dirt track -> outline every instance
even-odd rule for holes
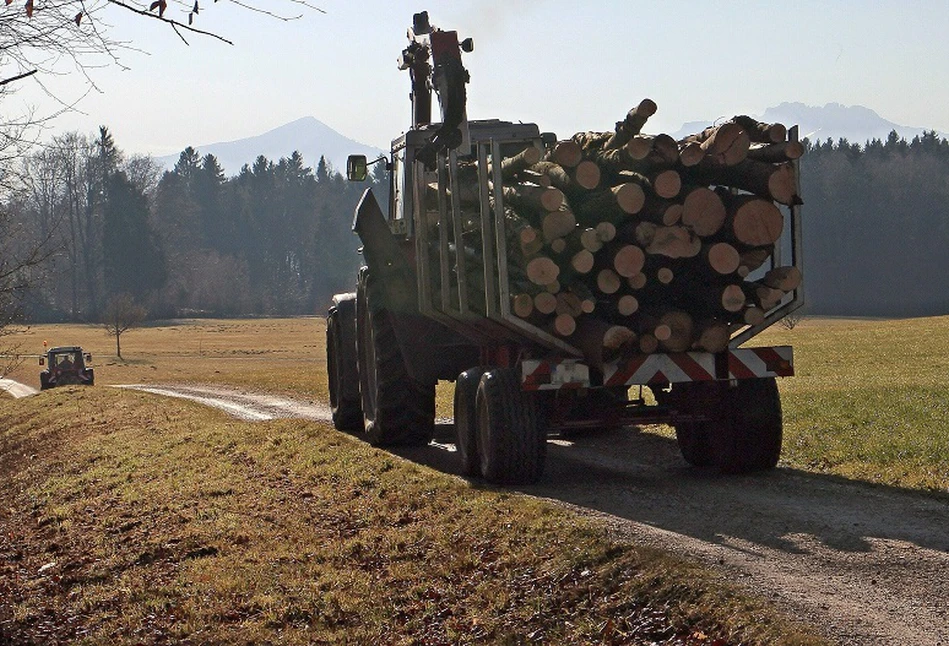
[[[781,468],[767,474],[745,477],[723,477],[711,471],[686,468],[673,442],[657,436],[628,429],[549,442],[548,468],[541,484],[522,488],[522,492],[559,501],[601,518],[616,534],[697,558],[724,570],[735,582],[771,599],[844,645],[949,645],[949,496],[932,497]],[[248,420],[290,417],[327,420],[330,414],[324,405],[220,388],[127,386],[151,392],[198,400]],[[450,473],[458,473],[449,423],[438,426],[441,441],[424,448],[398,450],[399,455]]]

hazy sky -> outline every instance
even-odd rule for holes
[[[232,39],[233,47],[207,37],[189,34],[187,46],[167,27],[112,6],[104,14],[116,39],[131,41],[137,50],[120,54],[127,71],[112,67],[90,70],[100,89],[81,101],[78,112],[58,117],[54,130],[93,133],[100,124],[108,125],[122,150],[157,155],[175,153],[183,148],[253,136],[303,116],[313,116],[352,139],[383,148],[409,124],[409,76],[395,65],[414,12],[427,8],[434,25],[475,39],[475,52],[464,56],[470,75],[468,117],[532,121],[565,137],[579,130],[608,129],[645,96],[660,106],[647,131],[675,131],[685,122],[745,113],[757,114],[781,102],[861,104],[902,125],[949,130],[949,1],[800,0],[777,2],[676,1],[454,0],[309,0],[327,13],[303,10],[303,18],[285,23],[228,3],[206,1],[195,25]],[[25,83],[14,99],[3,103],[5,113],[27,100],[41,113],[54,111],[56,105]],[[45,81],[60,98],[71,99],[82,93],[77,74]],[[301,13],[293,1],[257,0],[257,4],[285,13]],[[168,14],[184,20],[183,9],[172,3]]]

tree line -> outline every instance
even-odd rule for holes
[[[350,184],[321,157],[314,171],[297,151],[274,162],[262,156],[244,166],[236,176],[227,177],[215,156],[187,147],[172,170],[163,172],[150,157],[124,155],[104,126],[94,138],[72,133],[55,138],[51,144],[23,159],[18,186],[1,206],[12,223],[13,248],[43,250],[44,262],[30,268],[22,311],[30,321],[98,321],[111,299],[125,294],[148,309],[150,317],[276,315],[311,314],[324,311],[333,293],[352,289],[360,260],[357,239],[351,229],[353,210],[366,184]],[[370,184],[382,199],[388,184],[384,170],[376,166]]]
[[[186,147],[172,170],[163,172],[150,157],[123,155],[106,127],[93,136],[69,133],[25,158],[1,204],[4,259],[30,257],[6,283],[27,287],[23,311],[29,320],[99,321],[111,298],[125,293],[147,308],[151,317],[315,314],[324,312],[332,293],[351,290],[360,258],[351,225],[354,207],[366,185],[348,183],[322,157],[313,171],[297,151],[274,162],[261,156],[228,178],[215,157]],[[857,144],[845,140],[808,142],[801,166],[803,209],[805,292],[809,314],[904,316],[949,313],[949,285],[938,279],[949,271],[949,142],[931,131],[908,142],[894,132],[886,139]],[[384,201],[388,184],[382,164],[377,164],[370,184]]]
[[[875,139],[861,145],[843,140],[808,143],[801,165],[804,247],[804,289],[808,313],[816,314],[896,317],[949,314],[949,282],[942,280],[949,272],[949,142],[932,130],[907,142],[894,131],[884,140]]]

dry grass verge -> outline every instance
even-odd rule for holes
[[[765,605],[739,596],[717,576],[656,551],[610,541],[594,524],[551,504],[500,491],[480,489],[375,449],[318,423],[294,421],[243,423],[199,406],[115,389],[68,387],[6,404],[0,412],[0,493],[0,644],[280,643],[285,644],[595,644],[815,644],[821,642],[789,626]]]

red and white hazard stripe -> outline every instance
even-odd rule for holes
[[[653,385],[699,381],[793,376],[793,350],[789,345],[776,347],[740,348],[717,354],[698,352],[640,355],[625,361],[604,366],[603,385],[609,387],[628,385]],[[589,368],[581,362],[571,359],[562,361],[552,360],[531,360],[522,362],[522,385],[525,390],[552,390],[564,388],[582,388],[591,386]]]

